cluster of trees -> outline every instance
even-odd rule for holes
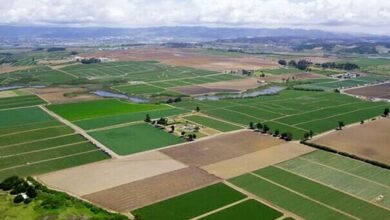
[[[46,51],[49,52],[64,51],[67,49],[63,47],[49,47],[51,48],[47,48]]]
[[[146,114],[144,121],[148,123],[150,123],[154,124],[161,125],[165,126],[168,125],[168,119],[163,117],[159,118],[161,119],[156,120],[152,120],[149,114]]]
[[[308,67],[313,63],[304,59],[301,60],[298,61],[298,62],[294,60],[290,60],[288,63],[286,60],[279,60],[278,63],[283,66],[289,66],[294,67],[301,70],[308,70]]]
[[[11,176],[0,183],[0,189],[6,191],[10,191],[11,196],[12,195],[16,195],[14,198],[14,203],[19,203],[23,202],[26,204],[30,203],[37,195],[37,191],[35,187],[24,179],[16,176]],[[26,194],[27,198],[22,197],[22,193]]]
[[[87,59],[82,59],[79,61],[83,64],[92,64],[101,63],[101,60],[96,58],[91,58]]]
[[[181,102],[182,101],[181,97],[177,97],[177,98],[172,99],[174,98],[169,98],[166,102],[167,104]]]
[[[345,63],[327,62],[326,63],[319,64],[321,63],[316,63],[315,66],[324,68],[333,69],[351,70],[357,69],[361,68],[356,64],[347,62]]]
[[[284,140],[289,141],[293,140],[293,136],[291,132],[284,132],[280,133],[279,129],[275,129],[273,133],[269,131],[272,129],[266,124],[258,123],[249,122],[249,128],[253,130],[258,131],[264,133],[269,133],[273,135],[275,137],[279,137]]]

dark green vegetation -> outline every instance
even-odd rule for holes
[[[28,181],[34,185],[29,186],[25,180],[14,176],[11,186],[13,188],[8,188],[7,191],[0,191],[0,206],[2,211],[0,213],[0,219],[21,219],[25,220],[48,219],[84,219],[107,220],[124,220],[128,218],[119,214],[111,213],[90,204],[69,196],[67,194],[48,189],[31,178],[27,178]],[[27,191],[28,199],[21,198],[20,202],[16,198],[20,198],[21,196],[12,195],[15,191],[22,192]],[[18,202],[20,203],[15,203],[14,201]]]
[[[208,127],[224,132],[236,130],[237,130],[243,127],[235,125],[211,118],[202,116],[194,115],[190,116],[184,118],[187,119],[191,121],[205,126]]]
[[[0,110],[3,109],[15,108],[20,107],[30,106],[43,104],[47,103],[35,95],[26,95],[24,96],[20,96],[5,98],[1,98],[0,101]]]
[[[107,159],[108,156],[96,148],[96,147],[80,136],[75,134],[73,130],[53,119],[42,110],[36,107],[30,107],[21,109],[3,110],[0,111],[0,151],[1,156],[0,161],[0,180],[13,175],[25,176],[39,174],[79,165],[100,160]]]
[[[270,133],[279,128],[280,133],[287,132],[291,132],[294,139],[301,139],[305,133],[311,130],[318,134],[333,129],[337,128],[339,120],[349,124],[377,116],[381,115],[383,111],[390,104],[379,102],[375,103],[362,101],[358,99],[337,93],[325,92],[297,91],[295,90],[285,90],[276,95],[266,96],[244,99],[225,99],[217,101],[201,101],[193,100],[185,102],[176,103],[175,107],[192,110],[199,106],[202,113],[207,115],[233,123],[247,126],[250,122],[266,124],[270,129]]]
[[[99,141],[117,153],[121,155],[125,155],[148,150],[180,143],[184,141],[178,137],[154,127],[150,125],[145,123],[140,123],[142,124],[137,124],[105,130],[101,130],[92,132],[89,133]]]
[[[126,101],[122,101],[115,99],[106,99],[102,100],[99,100],[83,102],[67,104],[51,105],[48,108],[56,113],[69,120],[72,121],[110,116],[120,115],[122,114],[142,112],[157,110],[169,109],[170,107],[165,105],[145,104],[134,104]]]
[[[209,215],[200,219],[211,220],[216,220],[239,219],[245,219],[249,220],[253,219],[260,220],[271,220],[276,219],[282,216],[282,213],[279,212],[261,203],[254,200],[246,200],[246,201],[225,209],[214,214]]]
[[[132,213],[138,216],[143,220],[153,220],[157,219],[164,220],[174,220],[189,219],[206,213],[227,205],[245,198],[244,195],[221,183],[187,193],[170,199],[147,206],[133,211]]]

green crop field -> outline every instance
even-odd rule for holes
[[[80,120],[73,122],[80,127],[86,130],[96,129],[99,128],[111,126],[119,124],[134,122],[139,121],[143,121],[148,113],[152,119],[157,119],[163,117],[167,117],[184,113],[189,112],[186,110],[174,108],[167,108],[169,109],[157,110],[153,110],[133,113],[123,114],[96,118]]]
[[[146,111],[167,109],[171,107],[166,105],[148,104],[136,104],[125,101],[114,99],[105,99],[103,100],[99,100],[83,102],[66,104],[50,105],[48,108],[56,113],[69,120],[72,121],[102,117],[109,116],[131,113],[142,112]]]
[[[173,220],[190,219],[214,210],[245,198],[244,195],[221,183],[219,183],[200,189],[157,203],[135,210],[131,213],[138,215],[142,220],[153,220],[157,219],[162,220]]]
[[[144,151],[180,143],[184,141],[180,138],[145,123],[141,123],[139,124],[131,125],[123,127],[115,128],[106,130],[102,130],[90,132],[90,136],[91,135],[103,144],[111,149],[115,152],[121,155],[125,155]]]
[[[259,122],[267,124],[272,132],[277,129],[281,132],[291,132],[294,138],[298,139],[302,138],[304,133],[311,130],[318,134],[336,128],[339,121],[349,124],[357,122],[381,115],[386,107],[390,107],[390,104],[382,102],[367,102],[348,96],[331,92],[300,91],[294,90],[285,90],[276,95],[262,96],[256,98],[240,99],[226,99],[214,101],[201,101],[197,100],[185,101],[175,104],[176,107],[189,110],[193,110],[198,106],[202,113],[214,118],[219,119],[244,126],[248,126],[249,122]]]
[[[242,127],[228,123],[218,120],[207,117],[200,116],[196,115],[192,115],[184,118],[187,119],[191,121],[205,126],[208,127],[224,132],[236,130],[240,129]]]
[[[294,88],[301,89],[315,89],[330,90],[348,88],[360,86],[368,84],[373,84],[386,81],[390,79],[389,77],[377,75],[370,75],[368,76],[364,76],[352,79],[340,80],[330,81],[326,82],[310,82],[309,84],[305,84],[294,86]]]
[[[18,175],[22,176],[39,174],[96,161],[109,158],[109,157],[81,136],[74,134],[73,130],[53,119],[42,110],[36,107],[24,108],[0,111],[0,180],[13,175]]]
[[[224,209],[223,210],[207,216],[200,219],[209,220],[214,220],[243,219],[252,220],[250,219],[263,220],[273,220],[278,218],[282,216],[282,213],[271,208],[261,203],[254,200],[247,200],[243,202],[228,208]]]
[[[30,106],[43,104],[47,103],[35,95],[23,95],[25,96],[20,96],[5,98],[1,98],[0,101],[0,110],[3,109],[13,108]]]
[[[254,172],[258,175],[284,187],[286,187],[302,195],[309,197],[326,205],[354,216],[360,219],[385,219],[390,213],[390,211],[366,201],[354,197],[337,190],[291,173],[282,169],[274,167],[268,167]]]
[[[383,195],[386,197],[390,197],[390,190],[388,186],[390,185],[390,171],[375,166],[338,155],[321,151],[315,151],[315,152],[278,164],[277,167],[279,167],[302,176],[315,180],[344,192],[349,193],[367,201],[374,201],[379,195]],[[376,202],[379,205],[385,207],[390,208],[390,203],[387,199]]]
[[[228,180],[235,185],[280,207],[296,214],[300,216],[305,219],[321,220],[330,219],[338,219],[342,220],[351,218],[324,205],[318,203],[314,201],[303,196],[272,183],[267,180],[251,174],[244,174],[244,175]]]

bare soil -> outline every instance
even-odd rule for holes
[[[25,90],[32,93],[33,93],[37,95],[43,99],[51,103],[66,103],[80,101],[84,101],[97,99],[101,98],[90,93],[89,94],[87,89],[79,88],[72,88],[54,87],[50,87],[48,88],[29,88]],[[65,96],[65,94],[69,94],[71,93],[75,94],[71,96]]]
[[[339,131],[335,131],[323,136],[314,139],[312,142],[321,145],[327,146],[334,149],[356,155],[373,160],[379,161],[385,163],[390,164],[390,151],[389,149],[390,137],[389,133],[390,129],[390,118],[384,118],[369,122],[361,125],[356,125]]]
[[[127,212],[174,196],[206,186],[219,181],[219,179],[198,168],[193,167],[189,167],[163,174],[119,186],[84,196],[83,198],[112,210],[120,212]]]
[[[23,70],[31,68],[31,66],[2,66],[4,67],[0,67],[0,74],[5,73],[12,72],[20,70]]]
[[[298,143],[292,142],[288,142],[290,143],[285,143],[252,153],[246,154],[242,156],[226,160],[205,166],[201,168],[212,174],[224,179],[232,178],[243,174],[249,172],[282,162],[302,155],[310,152],[314,150],[314,149]]]
[[[204,54],[198,53],[198,49],[182,49],[160,48],[144,48],[142,49],[137,49],[114,51],[101,51],[93,53],[84,54],[81,56],[96,57],[105,57],[120,61],[133,61],[156,60],[162,63],[174,66],[185,66],[204,69],[220,71],[225,70],[252,69],[269,68],[278,66],[276,58],[267,58],[259,56],[247,55],[243,54],[242,56],[233,57]]]
[[[384,84],[376,85],[353,89],[346,90],[345,92],[349,94],[371,98],[375,98],[390,99],[390,83],[386,83]]]
[[[204,166],[250,153],[261,150],[283,143],[283,141],[269,135],[265,135],[257,132],[249,131],[245,130],[231,133],[224,134],[191,143],[186,144],[176,147],[160,150],[162,152],[179,161],[191,166],[198,166],[196,167]]]
[[[64,191],[80,196],[96,192],[124,184],[136,181],[164,173],[184,168],[186,167],[184,164],[180,163],[157,151],[153,151],[124,158],[116,159],[95,163],[46,174],[39,176],[38,179],[50,187]]]
[[[8,91],[1,91],[0,94],[0,98],[14,97],[18,95],[13,91],[11,90]]]

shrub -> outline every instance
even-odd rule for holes
[[[32,186],[28,186],[26,192],[27,196],[31,198],[35,198],[37,195],[37,193],[36,189]]]
[[[19,195],[15,196],[15,197],[13,201],[15,203],[19,203],[23,202],[24,199],[22,195]]]
[[[17,176],[12,176],[6,179],[2,182],[1,181],[0,188],[3,189],[5,191],[7,191],[13,189],[17,186],[22,182],[23,182],[23,180]]]
[[[28,204],[33,200],[31,198],[28,198],[24,200],[23,202],[24,204]]]

